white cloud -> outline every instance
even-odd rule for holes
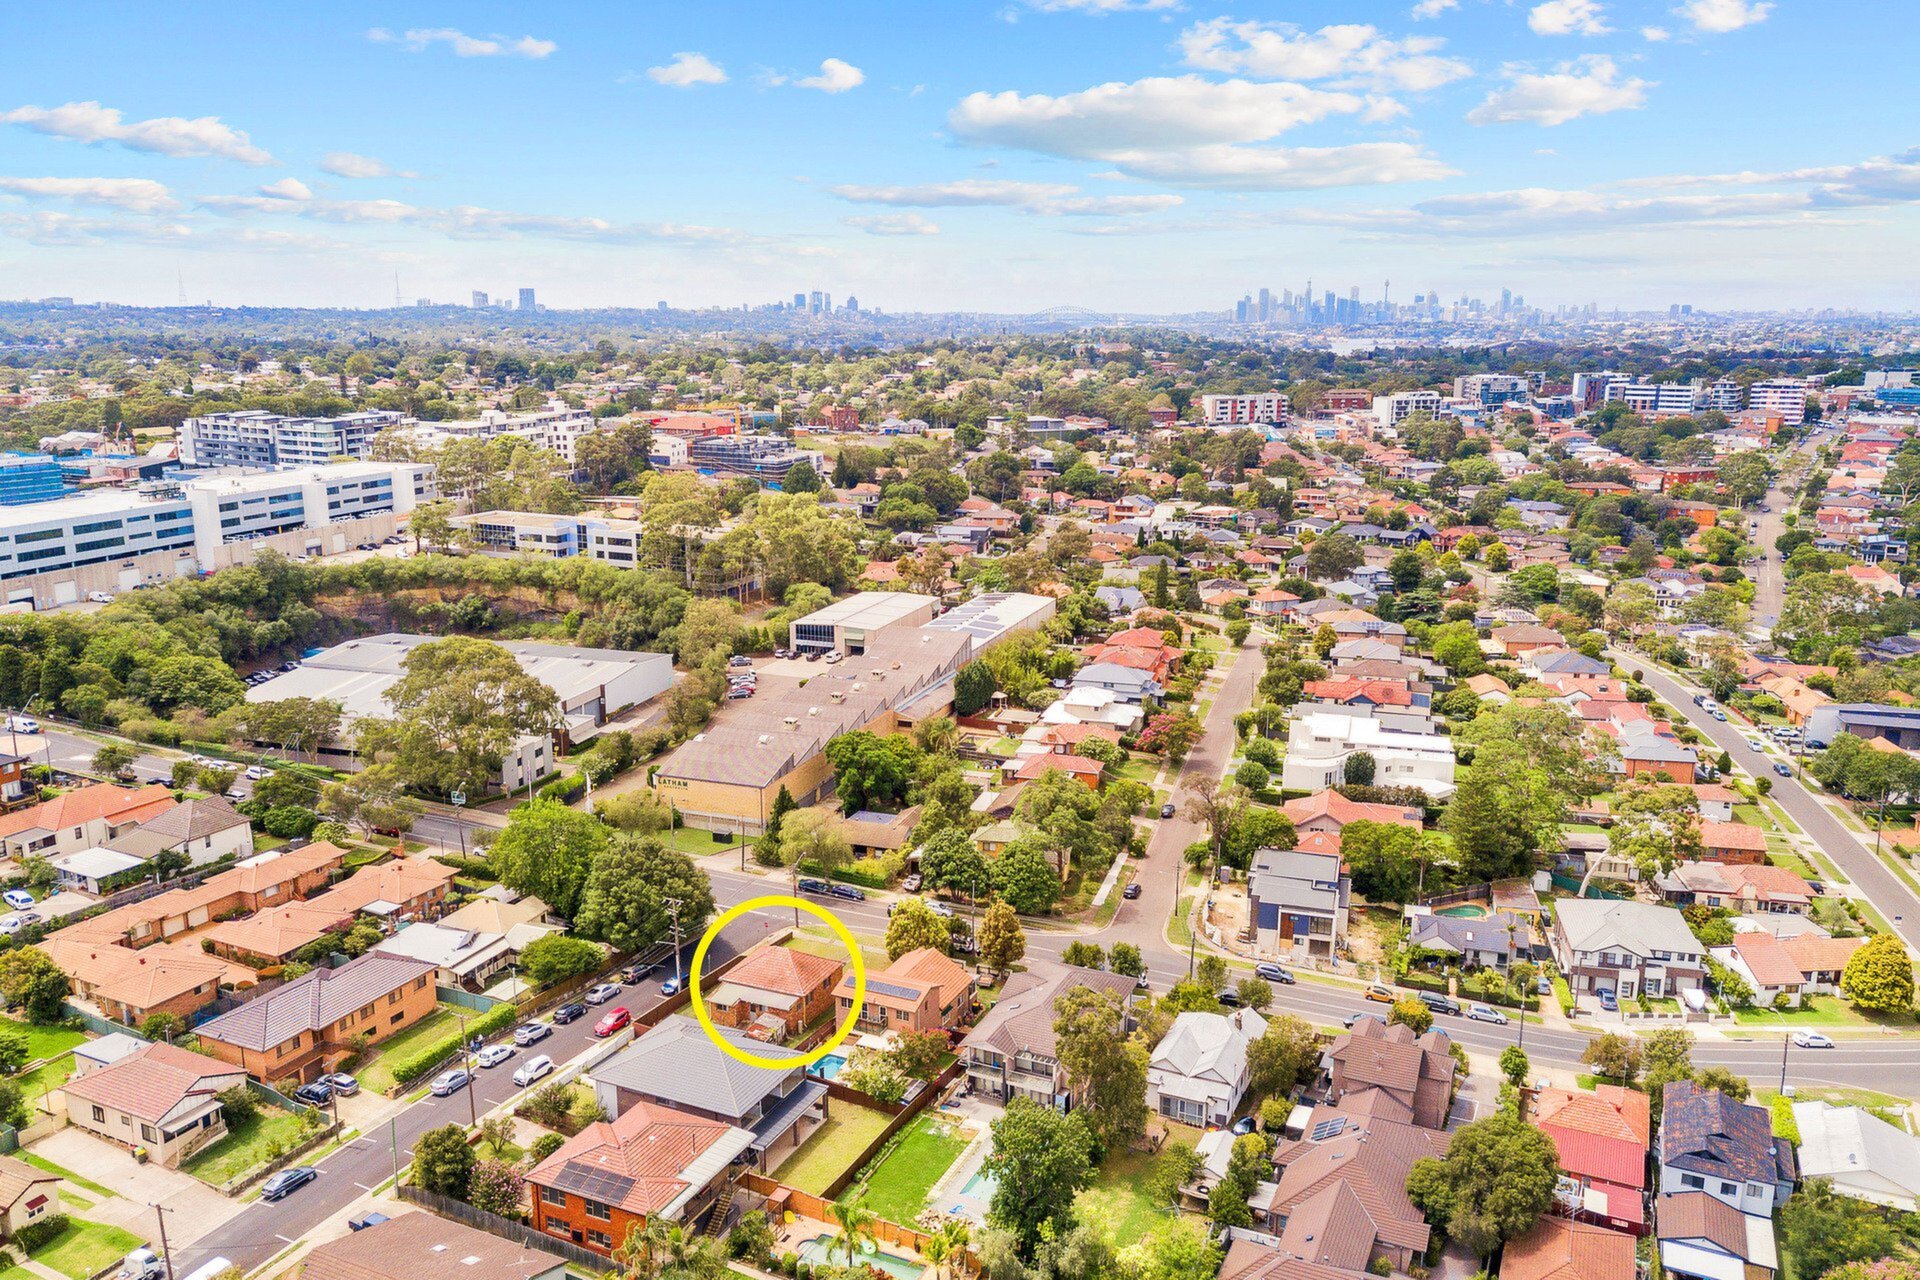
[[[1673,11],[1688,21],[1699,31],[1716,34],[1731,32],[1764,21],[1775,6],[1768,0],[1687,0]]]
[[[862,70],[838,58],[829,57],[822,62],[818,74],[797,79],[794,83],[799,87],[817,90],[829,94],[839,94],[850,90],[865,82],[866,76]]]
[[[1328,80],[1336,86],[1417,92],[1433,89],[1471,74],[1471,68],[1461,60],[1437,55],[1446,41],[1430,36],[1390,37],[1365,24],[1330,25],[1310,33],[1290,24],[1218,19],[1197,23],[1183,32],[1178,42],[1186,64],[1203,70],[1287,80]]]
[[[872,235],[889,236],[922,236],[940,234],[939,226],[918,213],[907,213],[872,215],[855,215],[842,219],[846,224],[863,230]]]
[[[0,213],[0,233],[46,247],[90,246],[113,242],[174,245],[190,237],[192,229],[179,223],[95,218],[54,210],[36,210],[22,213]]]
[[[1078,12],[1103,16],[1114,13],[1133,11],[1164,11],[1181,9],[1180,0],[1025,0],[1029,7],[1042,12]]]
[[[647,69],[647,76],[657,83],[679,88],[686,88],[704,84],[725,84],[728,78],[724,69],[700,52],[678,52],[671,63]]]
[[[1156,213],[1184,204],[1184,197],[1170,193],[1108,196],[1084,196],[1075,185],[1004,180],[966,179],[942,183],[884,186],[845,184],[829,188],[829,193],[854,203],[880,204],[899,207],[1008,207],[1048,216],[1114,216]]]
[[[1611,31],[1604,18],[1604,7],[1596,0],[1546,0],[1529,10],[1528,25],[1536,34],[1553,36],[1575,34],[1583,36],[1594,36],[1606,34]]]
[[[530,36],[511,38],[499,35],[477,37],[453,28],[415,28],[398,35],[384,28],[375,27],[367,32],[367,38],[377,43],[398,43],[412,52],[421,52],[436,44],[446,44],[457,57],[517,57],[531,59],[545,59],[558,49],[555,42]]]
[[[1563,64],[1553,73],[1533,73],[1522,65],[1510,64],[1504,69],[1508,82],[1466,116],[1472,124],[1521,123],[1555,126],[1583,117],[1643,107],[1650,82],[1637,78],[1622,79],[1612,58],[1602,55],[1591,55]]]
[[[1342,115],[1364,116],[1377,106],[1377,99],[1289,83],[1219,82],[1188,76],[1111,83],[1060,96],[976,93],[960,101],[948,116],[949,127],[959,139],[975,145],[1004,146],[1065,158],[1104,161],[1129,177],[1177,185],[1253,190],[1287,190],[1362,183],[1413,181],[1449,176],[1454,172],[1410,143],[1373,143],[1331,148],[1281,148],[1244,145],[1268,141],[1290,128]]]
[[[179,207],[166,186],[152,179],[128,178],[0,177],[0,190],[31,199],[59,199],[81,204],[103,205],[141,214],[150,214],[171,211]]]
[[[175,157],[213,156],[258,166],[274,162],[266,151],[252,145],[248,135],[211,116],[197,118],[161,117],[138,121],[126,121],[119,110],[102,106],[98,101],[83,101],[50,108],[24,106],[0,115],[0,122],[18,124],[44,134],[89,143],[115,143],[133,150]]]
[[[1413,6],[1410,16],[1416,20],[1432,19],[1457,6],[1458,0],[1421,0]]]
[[[1660,26],[1650,25],[1640,28],[1640,34],[1644,40],[1650,43],[1661,43],[1670,39],[1670,33],[1668,29]]]
[[[351,179],[373,179],[389,177],[413,178],[419,175],[408,171],[394,169],[385,162],[375,158],[344,151],[327,152],[320,164],[322,170],[335,176]]]
[[[257,189],[260,195],[271,198],[294,201],[303,201],[312,199],[313,192],[306,184],[295,178],[289,177],[270,184],[263,185]]]

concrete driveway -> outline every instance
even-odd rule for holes
[[[115,1191],[118,1198],[99,1200],[93,1208],[76,1210],[83,1218],[119,1225],[146,1240],[158,1239],[158,1225],[152,1205],[166,1209],[169,1241],[176,1248],[195,1239],[237,1214],[243,1206],[189,1175],[154,1163],[140,1164],[126,1150],[70,1125],[33,1145],[33,1153]],[[79,1192],[91,1200],[98,1197],[82,1187]]]

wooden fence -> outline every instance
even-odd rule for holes
[[[609,1258],[566,1240],[542,1233],[523,1223],[478,1209],[468,1203],[401,1182],[395,1190],[402,1200],[531,1249],[549,1254],[598,1274],[615,1269],[615,1265]]]
[[[813,1195],[785,1185],[770,1177],[747,1170],[738,1176],[738,1186],[766,1198],[769,1208],[783,1208],[823,1223],[832,1224],[832,1199]],[[904,1246],[922,1254],[931,1235],[880,1217],[871,1224],[872,1234],[877,1241]],[[968,1271],[978,1271],[979,1263],[971,1251],[967,1250],[957,1257],[949,1256],[949,1265],[960,1264]]]

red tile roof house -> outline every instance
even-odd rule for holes
[[[183,1159],[227,1134],[218,1095],[224,1089],[247,1084],[247,1074],[242,1067],[165,1043],[149,1044],[120,1060],[69,1080],[64,1090],[69,1120],[77,1127],[129,1148],[145,1148],[151,1161],[175,1169]]]
[[[1503,1248],[1500,1280],[1633,1280],[1638,1275],[1634,1237],[1583,1222],[1548,1215],[1528,1234],[1511,1240]]]
[[[1651,1140],[1650,1101],[1646,1094],[1602,1083],[1592,1090],[1548,1089],[1540,1091],[1531,1110],[1534,1125],[1553,1140],[1564,1176],[1576,1185],[1581,1198],[1574,1216],[1637,1235],[1646,1235],[1649,1223],[1646,1204],[1648,1154]]]
[[[0,850],[12,858],[34,855],[51,857],[99,845],[173,808],[176,803],[169,788],[157,785],[131,789],[104,783],[84,786],[0,818]]]
[[[1020,759],[1016,757],[1003,766],[1003,772],[1006,777],[1023,781],[1035,780],[1050,771],[1057,771],[1077,779],[1093,790],[1099,788],[1104,766],[1099,762],[1083,756],[1044,753]]]
[[[1497,628],[1489,634],[1492,640],[1507,657],[1520,656],[1538,649],[1563,648],[1567,646],[1567,639],[1556,630],[1542,626],[1527,624]]]
[[[1726,863],[1757,864],[1765,861],[1767,850],[1766,836],[1759,828],[1743,823],[1702,822],[1701,827],[1701,840],[1704,860]]]
[[[883,971],[870,975],[856,1029],[862,1032],[912,1031],[917,1032],[964,1028],[970,1015],[976,989],[974,979],[965,966],[932,948],[920,948],[903,954]],[[835,992],[838,1017],[844,1019],[851,1013],[854,991],[853,978],[844,976]]]
[[[654,1220],[684,1225],[692,1235],[704,1228],[703,1218],[721,1196],[735,1162],[754,1144],[751,1130],[639,1100],[612,1121],[592,1124],[568,1141],[526,1175],[534,1229],[607,1256],[635,1230],[643,1230]]]
[[[844,973],[844,963],[788,947],[763,946],[739,961],[705,997],[714,1022],[743,1029],[755,1040],[783,1040],[799,1033],[834,1009],[833,991]]]
[[[1282,812],[1293,824],[1297,833],[1322,832],[1339,833],[1347,824],[1357,821],[1367,821],[1419,829],[1422,824],[1422,810],[1403,806],[1353,801],[1334,789],[1329,788],[1282,805]]]

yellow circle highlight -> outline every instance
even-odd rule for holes
[[[866,976],[861,950],[849,929],[834,914],[811,902],[790,895],[774,894],[748,899],[726,910],[709,924],[696,949],[690,967],[689,984],[691,1003],[697,1020],[710,1039],[729,1057],[751,1067],[782,1070],[814,1065],[846,1040],[864,1007]],[[795,908],[824,922],[849,952],[855,986],[850,1013],[834,1035],[813,1050],[798,1056],[774,1057],[747,1052],[718,1034],[701,995],[702,968],[708,949],[724,927],[748,913],[766,907]]]

